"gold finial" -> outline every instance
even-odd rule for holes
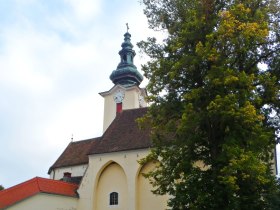
[[[126,23],[127,31],[128,33],[129,28],[128,23]]]

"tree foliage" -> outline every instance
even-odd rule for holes
[[[212,0],[142,0],[145,7],[144,12],[148,19],[150,27],[156,30],[164,30],[167,34],[167,38],[160,45],[154,37],[138,43],[140,49],[150,57],[150,61],[142,67],[145,75],[149,80],[147,88],[150,93],[148,99],[152,104],[147,115],[142,120],[152,128],[154,148],[151,153],[143,162],[154,160],[160,161],[158,167],[147,175],[154,184],[156,194],[170,194],[169,206],[173,209],[279,209],[278,196],[278,186],[272,171],[273,153],[279,132],[280,102],[280,26],[280,8],[278,0],[232,0],[228,1]]]
[[[4,188],[1,184],[0,186],[0,191],[3,190],[4,190]]]

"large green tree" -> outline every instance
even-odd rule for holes
[[[151,59],[142,69],[149,82],[147,87],[150,94],[149,100],[152,104],[146,117],[141,120],[151,127],[154,146],[150,155],[142,163],[153,160],[159,161],[158,167],[146,176],[151,180],[155,188],[154,194],[170,194],[169,206],[173,209],[231,209],[280,209],[277,196],[279,190],[272,170],[273,166],[274,149],[279,131],[280,103],[280,30],[280,9],[279,0],[142,0],[145,7],[144,12],[148,19],[150,27],[156,30],[163,31],[168,36],[161,44],[154,38],[150,38],[137,44]]]

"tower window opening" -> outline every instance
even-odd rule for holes
[[[109,204],[112,205],[118,205],[118,193],[117,192],[114,192],[110,193],[110,199]]]
[[[127,62],[127,56],[125,54],[123,57],[124,62]]]

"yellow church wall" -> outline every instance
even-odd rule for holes
[[[155,166],[155,164],[150,162],[143,166],[140,171],[137,178],[137,210],[149,210],[162,209],[166,209],[167,207],[167,196],[161,196],[153,194],[151,191],[153,188],[151,184],[150,185],[149,180],[144,177],[143,174],[147,173],[152,170]]]
[[[103,125],[103,133],[104,133],[111,123],[115,117],[116,115],[116,105],[113,98],[112,94],[104,96],[104,108]]]
[[[106,195],[106,192],[113,190],[109,183],[118,182],[118,178],[115,178],[113,171],[116,170],[116,175],[122,177],[126,177],[126,189],[123,189],[119,195],[121,199],[127,200],[127,206],[123,209],[134,210],[139,209],[138,204],[139,204],[138,197],[139,191],[137,182],[139,182],[139,175],[140,171],[142,171],[140,164],[137,161],[144,157],[148,155],[150,149],[140,149],[142,150],[127,151],[110,153],[91,155],[89,157],[89,165],[78,190],[79,195],[78,210],[96,210],[100,207],[98,202],[105,203],[103,204],[109,203],[109,195]],[[152,196],[151,199],[147,199],[145,202],[149,203],[154,202],[162,202],[162,200],[159,200],[156,196]],[[105,197],[100,197],[98,194],[102,186],[105,194]],[[120,168],[107,168],[112,164],[116,164]],[[108,185],[104,183],[104,180],[110,180]],[[162,210],[166,208],[156,208],[156,210]],[[107,175],[111,170],[111,176]],[[139,192],[143,192],[142,187]],[[146,184],[142,179],[140,181]],[[111,209],[116,207],[111,206],[110,210]],[[123,174],[120,171],[122,168]],[[120,181],[123,183],[125,181]],[[101,181],[101,184],[98,182]],[[127,193],[124,191],[127,190]]]
[[[43,193],[40,193],[35,195],[17,203],[10,207],[6,208],[8,210],[77,210],[77,204],[78,198],[55,195]]]
[[[127,109],[139,108],[139,102],[138,98],[139,92],[136,90],[139,89],[135,87],[134,89],[128,89],[126,92],[126,94],[123,101],[123,108],[124,110]]]
[[[116,209],[127,210],[128,196],[127,183],[127,179],[125,174],[121,166],[114,162],[113,162],[107,166],[102,172],[99,177],[96,189],[96,198],[97,202],[95,204],[96,209],[99,210],[108,210],[113,208]],[[109,202],[109,197],[111,192],[117,192],[118,194],[118,205],[110,205]]]
[[[115,102],[113,97],[116,91],[120,89],[126,93],[122,102],[123,108],[123,110],[130,109],[140,108],[139,101],[139,96],[142,95],[146,98],[146,94],[144,90],[136,86],[125,88],[119,85],[115,85],[110,91],[102,93],[100,93],[104,98],[104,104],[103,131],[104,133],[116,116],[116,102]],[[145,101],[144,103],[144,107],[147,105]]]

